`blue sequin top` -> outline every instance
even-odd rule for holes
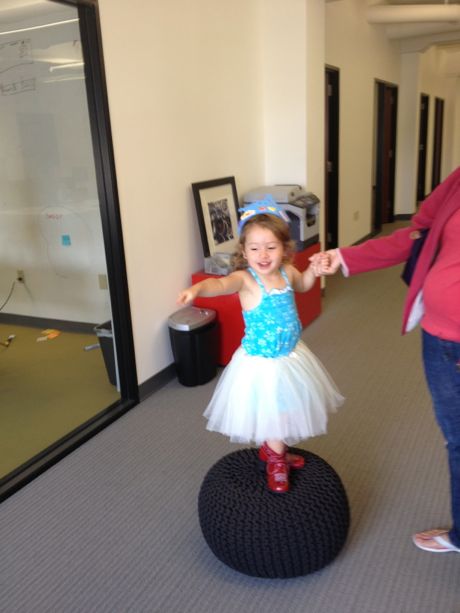
[[[242,341],[242,346],[248,354],[265,357],[278,357],[288,355],[295,347],[300,337],[302,329],[295,304],[294,293],[284,269],[280,269],[281,274],[286,283],[286,287],[282,289],[272,289],[268,293],[254,269],[248,268],[248,272],[253,276],[261,289],[261,302],[254,309],[242,312],[245,323],[245,334]]]

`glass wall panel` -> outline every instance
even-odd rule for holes
[[[8,8],[0,8],[0,405],[0,479],[97,415],[120,398],[112,331],[110,298],[86,93],[83,58],[77,9],[50,1],[34,2],[7,2]]]

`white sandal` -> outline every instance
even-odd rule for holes
[[[460,548],[453,545],[448,538],[448,530],[444,529],[435,529],[418,533],[413,535],[412,539],[415,546],[422,550],[437,553],[456,552],[460,552]],[[435,548],[417,540],[417,538],[423,540],[435,542],[442,547]]]

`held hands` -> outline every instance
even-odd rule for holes
[[[337,249],[333,249],[325,252],[320,252],[315,254],[309,258],[315,276],[330,275],[335,274],[342,264]]]

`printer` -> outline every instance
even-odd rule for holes
[[[290,228],[291,238],[295,241],[296,247],[296,251],[302,251],[307,247],[319,241],[319,198],[311,192],[307,192],[298,185],[274,185],[272,186],[261,186],[250,191],[244,195],[244,203],[247,204],[263,199],[266,195],[270,194],[273,198],[286,212],[290,220]]]

